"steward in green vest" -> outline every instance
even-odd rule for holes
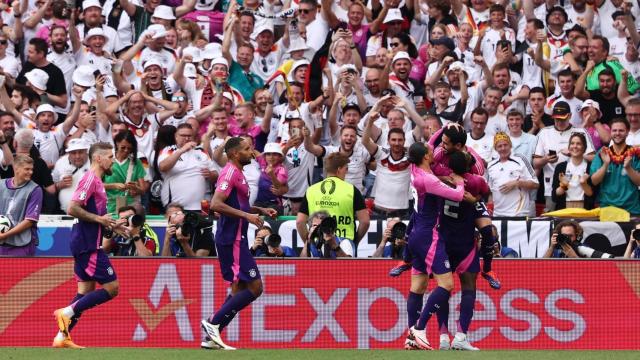
[[[307,221],[310,214],[324,210],[336,219],[337,223],[336,236],[354,241],[356,244],[366,233],[369,226],[369,215],[365,205],[364,198],[358,189],[344,180],[348,169],[349,159],[346,155],[339,153],[332,153],[325,158],[324,167],[327,173],[327,178],[321,182],[315,184],[308,188],[303,199],[299,213],[297,214],[296,225],[300,236],[305,243],[308,239]],[[359,222],[356,230],[356,220]]]

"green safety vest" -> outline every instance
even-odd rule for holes
[[[332,176],[308,188],[305,195],[308,206],[309,215],[322,210],[326,211],[337,220],[337,225],[336,236],[355,241],[355,215],[353,206],[354,200],[355,187],[351,184],[344,181],[337,177]]]

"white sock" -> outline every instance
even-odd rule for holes
[[[56,336],[55,339],[56,340],[63,340],[65,339],[65,335],[61,332],[59,331]]]
[[[70,306],[66,306],[62,311],[65,316],[69,318],[73,317],[75,313],[72,307]]]

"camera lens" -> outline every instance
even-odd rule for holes
[[[640,241],[640,229],[634,229],[632,232],[632,236],[634,240],[639,241]]]

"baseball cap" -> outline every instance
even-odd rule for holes
[[[546,23],[548,23],[549,17],[555,12],[560,12],[563,16],[566,22],[568,19],[568,15],[566,11],[562,6],[556,5],[549,9],[548,11],[545,19]]]
[[[281,148],[279,144],[277,143],[275,143],[271,142],[273,143],[268,143],[265,145],[263,153],[265,154],[270,153],[275,153],[279,154],[283,156],[283,153]]]
[[[81,150],[88,150],[90,147],[89,143],[85,140],[81,138],[75,138],[68,141],[66,152],[68,153],[72,151]]]
[[[392,64],[396,62],[398,60],[405,59],[411,62],[411,59],[408,53],[404,51],[398,51],[394,56],[392,60]]]
[[[435,46],[438,45],[443,45],[447,47],[451,52],[455,49],[455,45],[454,41],[450,38],[446,36],[442,37],[437,39],[430,40],[431,45]]]
[[[145,70],[149,67],[154,65],[159,67],[162,69],[163,69],[163,65],[157,60],[153,58],[144,63],[143,66],[143,70]]]
[[[47,87],[47,83],[49,79],[49,75],[44,71],[36,68],[30,71],[25,74],[26,79],[30,82],[32,86],[44,91]]]
[[[599,103],[591,99],[587,99],[581,104],[580,111],[581,111],[586,108],[591,107],[595,109],[596,109],[599,114],[600,118],[602,115],[602,113],[600,109]]]
[[[571,115],[571,109],[568,103],[564,101],[559,101],[557,102],[556,102],[553,108],[552,114],[552,118],[562,120],[567,120]]]
[[[403,18],[400,9],[394,8],[388,10],[387,14],[384,19],[383,23],[386,24],[390,22],[399,21],[403,21]]]
[[[355,103],[347,103],[342,109],[342,111],[343,115],[346,111],[351,110],[356,110],[360,115],[361,113],[361,111],[359,106]]]

